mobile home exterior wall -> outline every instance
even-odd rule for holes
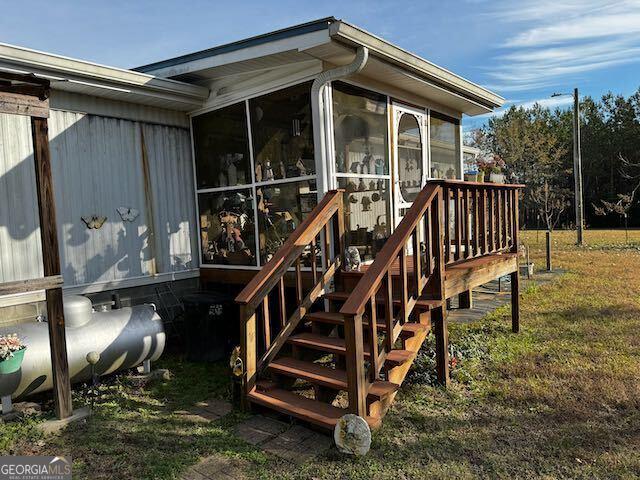
[[[49,128],[62,269],[66,289],[86,293],[125,286],[130,287],[155,281],[197,276],[197,241],[190,139],[187,117],[184,113],[65,92],[53,93]],[[41,277],[41,253],[29,117],[1,114],[0,119],[0,282]],[[107,220],[100,229],[87,229],[81,216],[106,216]],[[124,221],[117,212],[118,207],[134,208],[140,215],[133,221]]]

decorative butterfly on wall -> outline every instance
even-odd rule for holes
[[[133,208],[129,207],[118,207],[117,210],[119,214],[123,221],[127,221],[132,222],[138,217],[139,213],[139,211]]]
[[[83,221],[89,229],[100,229],[107,220],[106,216],[95,215],[83,216],[81,217]]]

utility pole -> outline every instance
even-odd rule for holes
[[[581,158],[580,135],[580,123],[579,100],[578,88],[574,88],[574,110],[573,149],[575,193],[575,209],[576,219],[577,241],[577,245],[582,246],[583,242],[584,217],[583,202],[582,166]]]

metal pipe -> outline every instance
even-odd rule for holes
[[[324,95],[324,87],[331,81],[353,75],[361,71],[365,66],[368,60],[369,54],[368,48],[362,46],[357,48],[355,59],[351,63],[332,69],[324,71],[317,76],[312,85],[311,94],[314,141],[314,146],[316,170],[318,174],[318,191],[323,193],[329,190],[329,176],[327,146],[332,143],[330,137],[333,132],[326,132],[326,125]]]

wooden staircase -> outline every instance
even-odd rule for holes
[[[454,288],[470,288],[488,275],[513,274],[513,256],[507,253],[517,251],[517,186],[496,186],[458,182],[430,182],[419,194],[401,222],[370,265],[357,272],[343,271],[344,234],[343,191],[331,191],[236,298],[241,308],[241,356],[243,363],[243,403],[259,405],[330,430],[345,413],[363,416],[372,428],[377,428],[407,375],[420,348],[432,330],[436,338],[437,374],[443,385],[448,382],[448,370],[446,314],[447,282]]]

